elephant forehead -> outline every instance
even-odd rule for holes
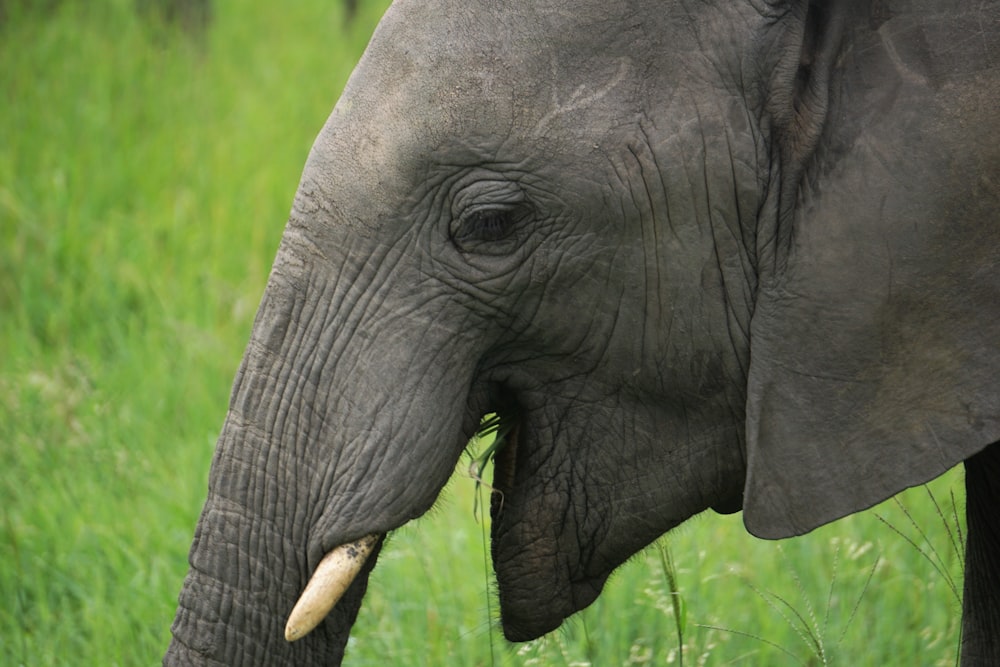
[[[389,10],[315,144],[304,174],[304,192],[321,195],[346,222],[367,226],[398,213],[398,207],[425,172],[428,162],[450,159],[456,146],[469,148],[502,160],[520,161],[538,152],[540,140],[551,153],[599,135],[611,116],[630,106],[622,102],[635,97],[641,87],[639,66],[620,44],[583,52],[573,46],[585,36],[557,39],[545,37],[536,22],[527,21],[478,6],[464,5],[452,16],[442,16],[425,3],[397,3]],[[589,120],[597,112],[601,122]]]

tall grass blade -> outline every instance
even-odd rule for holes
[[[959,599],[960,599],[955,581],[951,575],[947,570],[946,564],[943,558],[927,535],[922,526],[915,520],[907,507],[896,496],[893,500],[903,513],[928,547],[930,553],[940,566],[939,570],[945,578],[948,584]],[[943,521],[943,516],[936,501],[932,496],[933,503],[938,515],[945,524],[946,531],[948,529],[947,523]]]
[[[488,627],[490,628],[489,637],[489,654],[491,667],[496,666],[495,643],[495,634],[492,630],[492,622],[494,617],[492,605],[492,593],[490,587],[491,578],[489,558],[489,551],[485,521],[481,521],[480,526],[483,560],[482,558],[483,569],[484,595],[486,606]],[[477,484],[475,491],[478,503],[482,503],[482,488]]]
[[[813,652],[818,658],[823,654],[821,643],[814,634],[804,616],[792,605],[782,597],[774,593],[766,594],[751,583],[747,582],[748,586],[773,610],[780,615],[786,623]],[[786,609],[791,613],[791,617],[786,613]],[[774,600],[782,605],[775,604]]]
[[[749,638],[768,645],[783,652],[794,660],[799,664],[808,666],[808,662],[803,659],[783,646],[765,638],[746,632],[718,626],[703,624],[696,624],[696,627],[718,631]]]
[[[829,627],[830,614],[833,604],[834,594],[838,571],[840,551],[841,551],[840,543],[838,540],[834,553],[832,569],[831,573],[823,622],[823,633],[824,637]]]
[[[945,530],[951,545],[953,553],[964,558],[964,549],[960,546],[961,531],[959,522],[955,513],[954,496],[953,491],[949,491],[952,502],[952,516],[953,522],[949,520],[930,487],[926,484],[923,486],[930,501]]]
[[[875,515],[878,520],[903,539],[929,563],[941,577],[947,585],[957,601],[961,602],[962,597],[953,578],[945,569],[944,562],[928,539],[926,535],[920,528],[907,510],[897,499],[897,504],[923,539],[930,547],[931,555],[924,551],[915,541],[882,515],[877,513]]]
[[[957,541],[956,552],[960,557],[963,564],[965,560],[965,547],[966,543],[962,529],[962,523],[959,518],[958,505],[955,498],[954,489],[949,489],[949,493],[951,501],[952,519],[957,536]]]
[[[663,541],[658,541],[657,545],[662,570],[667,583],[673,612],[678,650],[678,661],[679,667],[683,667],[684,657],[684,635],[686,623],[686,608],[678,584],[677,571],[670,550]]]
[[[483,478],[486,468],[505,444],[508,436],[516,423],[516,417],[512,414],[507,413],[503,414],[492,413],[483,417],[479,427],[469,443],[466,450],[471,460],[469,468],[469,475],[475,482],[477,492],[475,496],[473,512],[477,520],[482,499],[478,492],[481,486],[489,487],[491,494],[500,492],[485,482]],[[487,447],[480,453],[474,453],[474,447],[485,442]]]
[[[816,653],[816,657],[820,659],[821,664],[826,665],[827,663],[824,647],[822,631],[817,620],[814,608],[802,582],[797,569],[793,565],[782,546],[778,544],[778,550],[788,567],[801,599],[804,604],[810,622],[806,621],[802,614],[785,602],[792,610],[800,620],[803,628],[809,637]]]
[[[877,555],[869,571],[865,582],[853,606],[849,616],[845,623],[837,642],[838,647],[841,644],[859,609],[862,601],[870,585],[881,559],[881,555]]]

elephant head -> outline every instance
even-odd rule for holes
[[[384,535],[430,509],[483,415],[494,411],[513,428],[496,458],[492,540],[504,632],[512,641],[539,637],[594,600],[612,570],[666,531],[706,508],[743,512],[749,531],[771,539],[799,534],[936,476],[1000,437],[1000,321],[998,104],[1000,85],[996,5],[938,11],[937,5],[766,0],[732,2],[400,0],[389,9],[311,151],[239,372],[212,466],[208,498],[197,529],[166,664],[321,664],[340,662],[379,544],[331,612],[309,635],[289,644],[283,636],[286,618],[325,555],[363,538]],[[965,38],[987,25],[992,37]]]

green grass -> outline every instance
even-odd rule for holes
[[[156,663],[165,647],[195,522],[205,493],[208,466],[232,381],[305,157],[382,8],[365,5],[356,25],[343,32],[337,2],[216,2],[215,22],[203,41],[136,17],[133,0],[90,3],[62,0],[53,10],[10,14],[0,37],[0,665],[146,665]],[[954,664],[960,605],[940,570],[960,579],[960,562],[937,512],[922,489],[908,492],[902,501],[943,558],[938,568],[871,513],[855,516],[802,538],[777,544],[752,539],[737,517],[700,516],[668,537],[670,559],[658,548],[640,554],[613,577],[600,601],[547,638],[512,648],[498,636],[482,526],[473,515],[477,494],[489,491],[459,473],[432,514],[394,534],[381,559],[349,650],[353,664],[535,665],[816,664]],[[878,510],[921,548],[928,549],[901,509],[892,502]],[[939,498],[962,486],[957,471],[933,484]]]

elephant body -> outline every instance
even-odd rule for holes
[[[294,643],[283,639],[285,620],[325,555],[368,535],[383,535],[429,510],[484,414],[495,413],[512,429],[495,462],[492,550],[505,635],[515,642],[540,636],[595,599],[611,571],[662,534],[705,508],[743,512],[748,531],[767,539],[799,535],[966,463],[968,538],[963,629],[963,665],[1000,664],[1000,498],[1000,315],[1000,2],[726,0],[721,2],[398,0],[388,11],[310,153],[237,379],[218,444],[165,664],[339,664],[380,545],[320,626]]]

